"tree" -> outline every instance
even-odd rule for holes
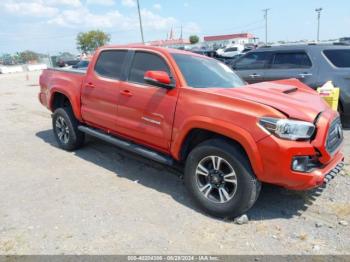
[[[23,52],[22,52],[17,55],[18,57],[17,59],[22,62],[26,63],[36,61],[38,61],[39,57],[39,54],[36,53],[32,51],[27,50]]]
[[[189,38],[189,40],[191,44],[195,44],[199,42],[199,37],[196,35],[191,35]]]
[[[13,64],[13,59],[11,55],[9,54],[3,54],[0,59],[1,60],[1,64],[8,65],[9,65]]]
[[[83,33],[79,33],[77,37],[77,49],[85,53],[90,53],[96,50],[97,48],[106,44],[110,41],[110,35],[102,31],[98,30],[94,30]]]

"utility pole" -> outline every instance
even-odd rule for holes
[[[320,40],[320,25],[321,11],[324,9],[322,8],[318,8],[314,10],[317,12],[318,25],[317,28],[317,42],[321,41]]]
[[[143,28],[142,23],[142,19],[140,9],[139,0],[137,0],[137,4],[139,19],[140,29],[142,42],[143,44],[145,43],[144,39]]]
[[[268,28],[267,30],[268,26],[268,22],[267,24],[268,16],[268,11],[271,9],[263,9],[265,21],[265,43],[267,46],[268,42]]]

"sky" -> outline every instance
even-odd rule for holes
[[[305,39],[314,40],[316,36],[317,26],[317,16],[314,8],[322,7],[320,39],[333,39],[350,35],[350,0],[295,0],[291,1],[275,0],[254,0],[244,1],[222,0],[140,0],[140,4],[146,41],[164,39],[173,27],[174,35],[179,37],[182,25],[184,38],[192,34],[196,34],[200,36],[248,32],[253,34],[265,41],[265,26],[263,9],[270,8],[268,16],[268,33],[269,41],[285,40],[290,41]],[[136,0],[0,0],[0,54],[29,50],[44,53],[56,54],[65,51],[77,53],[76,46],[76,34],[97,28],[111,34],[111,44],[141,43]]]

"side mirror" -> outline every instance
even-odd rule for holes
[[[168,89],[173,89],[174,87],[175,86],[171,83],[171,79],[167,72],[161,71],[147,71],[144,76],[145,83],[146,82],[150,84]]]

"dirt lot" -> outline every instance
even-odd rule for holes
[[[26,81],[26,74],[0,75],[0,254],[185,254],[350,254],[350,225],[346,225],[350,220],[350,176],[344,173],[331,182],[325,189],[312,192],[293,192],[270,186],[264,186],[258,202],[248,214],[250,223],[239,226],[230,221],[217,220],[201,213],[189,199],[182,182],[176,172],[162,166],[140,158],[90,138],[85,147],[73,154],[58,149],[51,131],[50,113],[40,105],[37,99],[39,73],[31,73]],[[350,131],[346,131],[346,155],[350,157]],[[349,157],[346,169],[349,174]]]

